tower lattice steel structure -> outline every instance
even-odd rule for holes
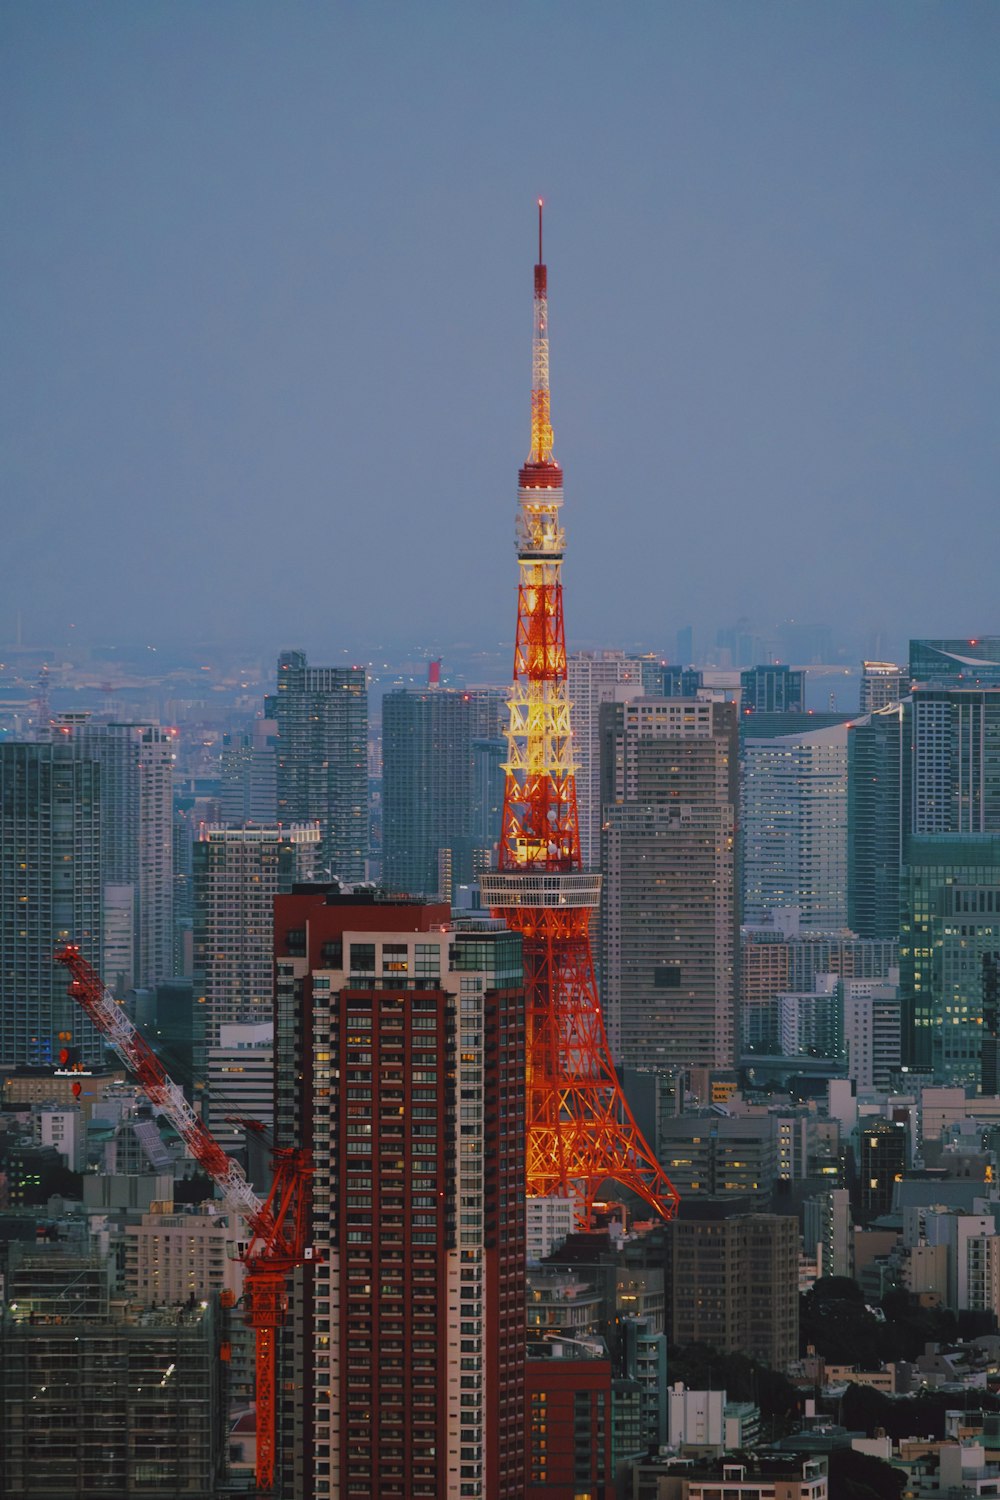
[[[534,270],[534,313],[531,450],[519,477],[517,535],[519,570],[518,608],[502,828],[497,871],[480,877],[484,900],[523,938],[527,1003],[527,1188],[530,1196],[569,1196],[575,1201],[578,1226],[591,1229],[595,1199],[609,1178],[636,1193],[664,1218],[672,1217],[679,1198],[632,1118],[611,1060],[601,1014],[590,944],[590,916],[599,903],[601,875],[582,871],[571,732],[561,575],[564,545],[562,471],[554,459],[550,411],[547,270],[542,258],[542,204],[539,200],[539,255]]]

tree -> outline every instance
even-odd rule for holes
[[[832,1450],[829,1456],[829,1492],[839,1500],[899,1500],[905,1484],[904,1472],[881,1460],[848,1448]]]

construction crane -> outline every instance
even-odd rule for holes
[[[276,1332],[286,1321],[288,1306],[288,1278],[294,1268],[314,1258],[307,1243],[312,1169],[310,1153],[299,1148],[275,1151],[273,1183],[266,1199],[258,1197],[239,1165],[229,1157],[189,1104],[180,1087],[167,1074],[158,1058],[75,944],[63,944],[54,956],[72,975],[67,994],[77,1002],[134,1076],[154,1105],[166,1116],[198,1163],[217,1186],[228,1209],[240,1215],[251,1233],[239,1256],[245,1267],[246,1323],[255,1329],[257,1436],[255,1483],[259,1492],[273,1490],[275,1462],[275,1392]]]

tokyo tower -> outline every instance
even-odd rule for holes
[[[564,547],[562,471],[554,459],[550,413],[547,269],[542,257],[542,203],[539,199],[538,262],[534,268],[534,315],[530,453],[519,475],[516,539],[519,568],[518,606],[502,826],[497,871],[480,876],[483,899],[523,940],[527,1017],[527,1194],[572,1198],[579,1229],[592,1229],[595,1200],[609,1179],[632,1191],[665,1219],[673,1216],[679,1197],[637,1127],[621,1089],[608,1048],[595,979],[590,940],[591,914],[599,903],[601,875],[582,870],[568,691],[561,569]]]

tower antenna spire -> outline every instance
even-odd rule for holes
[[[571,1198],[579,1229],[593,1229],[595,1204],[604,1183],[611,1179],[636,1193],[663,1218],[673,1217],[679,1197],[637,1127],[619,1083],[604,1030],[590,944],[590,919],[600,900],[601,875],[582,869],[573,756],[561,575],[565,536],[561,520],[563,472],[554,459],[549,404],[549,354],[546,268],[542,259],[542,200],[538,200],[539,260],[534,269],[534,325],[532,350],[531,449],[519,477],[517,531],[519,590],[502,827],[497,870],[480,876],[483,901],[522,938],[526,997],[527,1191],[530,1196]]]

